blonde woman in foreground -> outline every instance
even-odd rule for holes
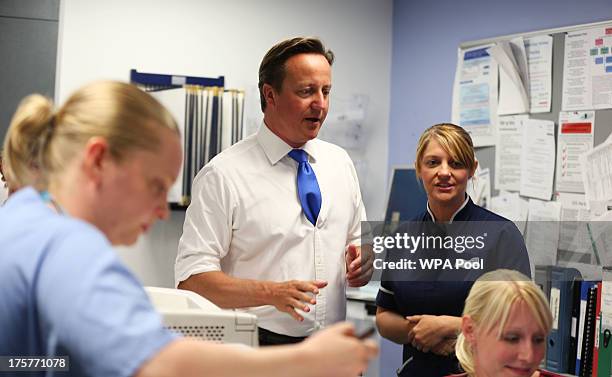
[[[502,269],[486,273],[475,282],[466,301],[462,319],[462,331],[456,343],[456,355],[465,373],[454,377],[501,377],[512,376],[537,377],[541,374],[536,370],[546,353],[546,340],[552,324],[552,317],[547,300],[539,287],[521,273]]]
[[[141,285],[114,252],[113,245],[131,245],[158,220],[168,218],[167,193],[179,173],[182,156],[179,131],[170,114],[153,97],[133,86],[124,83],[104,81],[85,86],[72,95],[61,108],[54,110],[50,101],[39,95],[28,96],[21,104],[12,120],[4,145],[3,169],[10,187],[17,190],[0,209],[0,246],[0,355],[18,357],[70,356],[68,376],[280,376],[356,376],[367,367],[367,363],[378,351],[374,344],[355,339],[352,325],[340,324],[321,331],[299,345],[271,347],[265,351],[179,338],[164,327]]]

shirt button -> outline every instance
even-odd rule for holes
[[[323,221],[319,221],[318,223],[317,221],[317,228],[319,229],[323,228],[324,223]]]

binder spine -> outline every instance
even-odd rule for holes
[[[589,288],[588,296],[587,309],[585,321],[583,340],[583,345],[581,353],[580,377],[591,377],[592,373],[593,350],[594,346],[595,324],[596,299],[597,293],[597,286]]]

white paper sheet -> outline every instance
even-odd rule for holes
[[[247,136],[246,130],[247,126],[245,121],[244,123],[245,103],[245,91],[242,90],[238,92],[236,99],[236,108],[235,110],[237,115],[236,118],[237,123],[236,130],[236,141],[241,140]]]
[[[559,117],[559,127],[557,149],[556,181],[555,186],[556,191],[563,192],[584,193],[584,187],[580,160],[580,156],[588,151],[592,150],[594,141],[594,121],[595,113],[592,111],[582,111],[580,112],[560,112]]]
[[[587,204],[585,194],[567,193],[560,192],[555,194],[555,200],[560,203],[562,207],[561,214],[561,221],[589,221],[591,217]]]
[[[212,146],[212,130],[215,125],[213,124],[214,102],[216,95],[214,90],[207,90],[200,93],[202,96],[203,105],[201,118],[203,121],[202,127],[204,127],[204,137],[202,141],[202,148],[204,157],[201,166],[203,166],[209,162],[210,158],[210,150]],[[195,178],[195,174],[190,180],[191,182]]]
[[[499,190],[520,191],[521,163],[522,137],[522,124],[521,120],[528,119],[526,115],[517,115],[515,116],[500,116],[498,119],[497,133],[496,138],[497,138],[495,154],[495,189]]]
[[[569,193],[556,193],[555,200],[561,204],[561,214],[560,233],[558,249],[558,258],[559,262],[576,262],[590,264],[596,264],[596,259],[593,254],[591,244],[591,240],[588,233],[587,223],[590,219],[590,213],[588,210],[585,196],[583,194]]]
[[[475,173],[475,178],[468,182],[467,190],[466,190],[468,194],[474,203],[484,208],[489,208],[491,199],[490,171],[490,169],[486,168],[482,169],[479,167]]]
[[[333,110],[328,115],[326,119],[326,126],[322,128],[319,134],[319,138],[333,143],[351,151],[361,151],[365,148],[367,140],[367,136],[363,126],[366,116],[366,110],[369,97],[364,95],[354,95],[347,99],[333,98],[330,106]]]
[[[488,51],[492,58],[498,63],[499,71],[499,90],[498,115],[504,115],[525,113],[529,112],[529,101],[527,87],[524,81],[527,80],[527,65],[525,57],[525,50],[522,38],[511,41],[502,41],[491,47]],[[520,65],[518,61],[520,58],[522,61]],[[522,73],[520,67],[523,67],[524,71]]]
[[[181,136],[181,147],[184,152],[185,150],[184,136],[185,134],[185,119],[186,97],[186,89],[183,87],[179,88],[152,92],[150,94],[166,107],[175,119]],[[168,193],[168,202],[173,203],[182,203],[183,181],[183,160],[182,162],[177,179],[171,187]]]
[[[558,330],[559,326],[560,306],[560,299],[561,293],[560,288],[555,287],[551,287],[550,294],[549,303],[550,311],[552,315],[552,321],[551,330]]]
[[[593,250],[599,260],[603,266],[612,266],[612,211],[607,211],[599,216],[592,216],[591,221],[589,221],[589,234],[591,239]]]
[[[602,320],[602,327],[612,328],[612,270],[608,269],[603,269],[602,288],[602,295],[601,308],[602,314],[606,316]]]
[[[518,67],[518,71],[520,75],[521,80],[526,90],[527,97],[529,97],[528,89],[530,84],[529,79],[529,70],[527,54],[524,38],[520,36],[510,40],[510,46],[516,62]]]
[[[529,199],[529,207],[528,222],[526,236],[526,243],[531,261],[536,265],[554,265],[557,260],[557,250],[559,238],[560,227],[559,222],[561,214],[561,204],[557,202],[548,202],[535,199]]]
[[[550,200],[553,192],[553,183],[555,163],[555,141],[554,122],[545,120],[537,120],[527,119],[521,121],[523,125],[523,145],[521,155],[521,176],[520,195],[545,200]]]
[[[610,56],[610,49],[612,45],[612,29],[610,25],[576,31],[567,33],[565,37],[565,50],[563,76],[562,109],[566,111],[575,110],[586,110],[612,108],[612,56]]]
[[[222,96],[223,98],[222,114],[220,132],[220,150],[219,152],[227,148],[232,145],[232,128],[234,120],[232,116],[232,105],[234,93],[229,91],[225,91]]]
[[[585,192],[589,208],[594,216],[599,216],[612,208],[612,139],[608,139],[603,143],[594,148],[580,157],[584,183]]]
[[[527,54],[529,81],[528,91],[530,99],[530,113],[537,113],[550,112],[551,107],[552,87],[552,50],[553,40],[552,36],[546,35],[524,39],[526,54]]]
[[[491,198],[491,205],[490,210],[506,218],[511,220],[515,223],[522,234],[524,234],[528,213],[528,200],[520,197],[518,193],[512,193],[501,190],[499,195]]]
[[[476,147],[495,145],[495,130],[497,111],[497,88],[498,70],[496,62],[492,59],[486,50],[492,46],[488,45],[466,50],[458,50],[458,61],[453,93],[453,102],[452,117],[453,123],[460,125],[469,132]]]

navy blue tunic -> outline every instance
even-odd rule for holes
[[[462,233],[486,234],[485,250],[467,251],[457,254],[456,250],[446,250],[446,254],[441,255],[458,257],[469,260],[475,257],[483,257],[484,269],[454,271],[449,273],[437,272],[424,278],[411,271],[402,270],[384,271],[376,302],[379,307],[395,312],[402,316],[419,315],[423,314],[438,315],[461,316],[465,300],[474,281],[485,272],[501,268],[517,270],[530,277],[530,264],[523,238],[516,226],[509,220],[476,205],[468,198],[467,203],[454,217],[450,228],[442,228],[446,225],[434,224],[431,216],[427,210],[417,217],[413,223],[400,228],[395,232],[409,231],[414,233],[417,225],[419,234],[423,231],[429,234],[435,231],[443,235]],[[419,351],[408,344],[403,347],[403,363],[412,358],[402,370],[401,377],[439,377],[458,372],[458,362],[454,356],[445,357]],[[394,252],[387,250],[387,261]]]

